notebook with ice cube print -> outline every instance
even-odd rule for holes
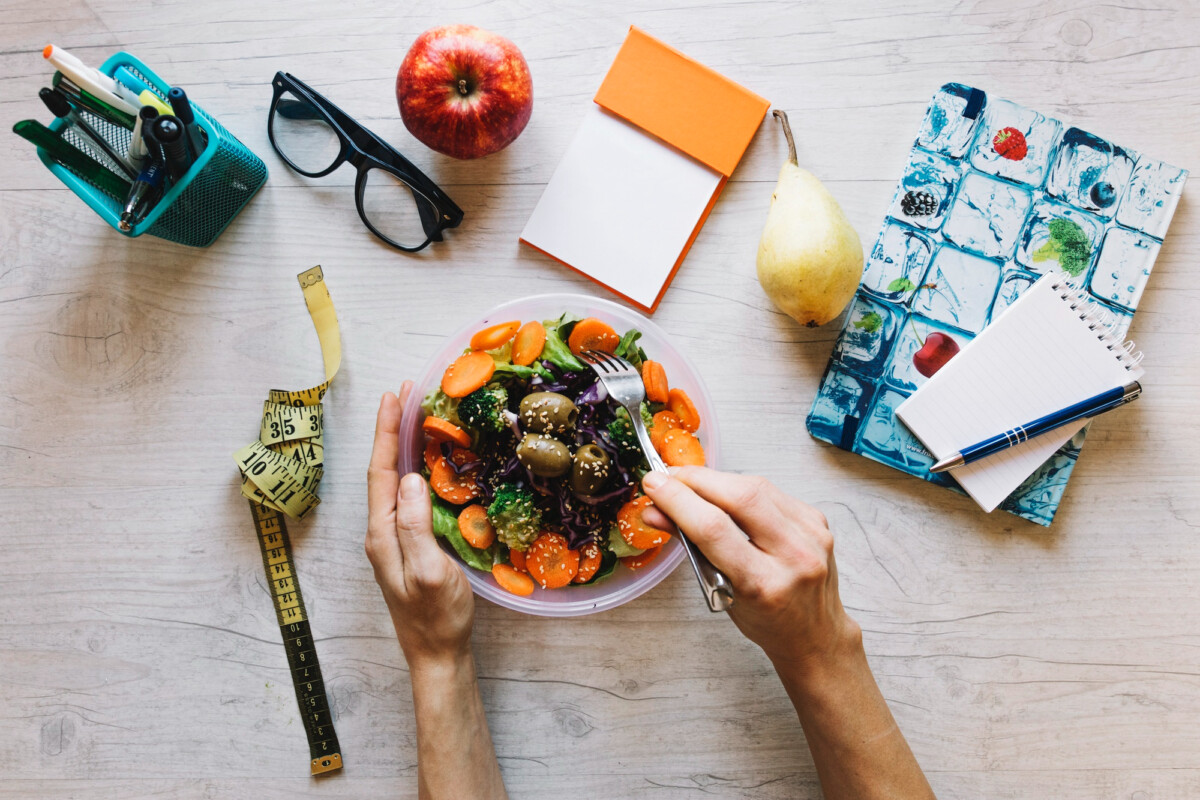
[[[972,87],[951,83],[941,87],[930,103],[880,233],[868,255],[863,278],[807,419],[810,435],[932,482],[961,492],[951,473],[930,474],[933,457],[895,415],[895,409],[1046,273],[1066,273],[1069,285],[1080,291],[1084,303],[1112,317],[1115,337],[1125,336],[1187,178],[1186,172]],[[1042,525],[1051,524],[1084,441],[1085,427],[1048,458],[998,507]]]
[[[896,415],[939,461],[967,446],[1021,426],[1090,397],[1131,383],[1141,377],[1141,352],[1135,352],[1133,341],[1123,341],[1116,335],[1117,318],[1087,300],[1086,290],[1070,286],[1066,272],[1042,277],[1000,316],[946,363],[924,385],[895,409]],[[1087,419],[1073,422],[956,469],[952,477],[986,511],[992,511],[1035,470],[1086,426]]]

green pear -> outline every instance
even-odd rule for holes
[[[776,109],[772,114],[782,122],[790,156],[781,169],[757,252],[757,274],[764,291],[777,307],[800,324],[815,327],[836,318],[852,299],[863,273],[863,253],[860,239],[835,199],[814,175],[799,166],[793,137],[786,113]]]

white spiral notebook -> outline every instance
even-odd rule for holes
[[[1123,342],[1114,321],[1068,282],[1069,275],[1044,275],[996,320],[949,361],[926,384],[896,408],[896,415],[938,460],[982,440],[1135,379],[1141,376],[1141,352],[1135,353],[1132,342]],[[950,472],[966,492],[990,513],[1061,446],[1089,422],[1080,420]]]

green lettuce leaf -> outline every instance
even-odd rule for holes
[[[563,370],[580,371],[588,368],[570,350],[567,344],[570,330],[580,318],[575,315],[565,314],[557,320],[548,320],[543,322],[546,332],[546,341],[541,357]]]
[[[463,537],[459,528],[456,516],[451,508],[437,496],[431,493],[433,530],[435,536],[447,540],[464,563],[478,570],[490,573],[495,555],[491,550],[482,550],[472,547]]]
[[[449,421],[462,428],[462,423],[458,417],[457,410],[459,399],[451,398],[444,394],[439,387],[429,392],[423,400],[421,406],[427,416],[435,416]]]
[[[636,344],[642,335],[638,329],[630,329],[622,337],[615,351],[615,355],[629,361],[634,368],[640,371],[645,360],[645,352]]]

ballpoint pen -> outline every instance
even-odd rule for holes
[[[162,147],[165,163],[172,182],[176,182],[185,175],[192,163],[191,157],[183,126],[177,118],[172,115],[161,115],[154,121],[153,130],[155,137]]]
[[[115,107],[131,115],[136,113],[140,105],[136,93],[123,86],[112,78],[85,64],[79,59],[61,48],[48,43],[43,50],[43,57],[47,60],[79,87]]]
[[[57,90],[64,93],[78,105],[86,108],[93,113],[111,123],[129,129],[133,127],[136,114],[129,114],[97,98],[93,95],[81,89],[68,78],[60,72],[55,72],[52,81],[52,86]]]
[[[202,154],[207,145],[206,137],[199,125],[195,122],[194,113],[186,94],[182,88],[174,87],[168,93],[168,99],[177,117],[184,126],[187,137],[192,158],[196,159]]]
[[[1072,422],[1092,417],[1130,402],[1140,395],[1142,388],[1139,382],[1135,381],[1106,391],[1028,423],[1011,429],[968,447],[939,461],[929,471],[937,473],[957,468],[1016,445]]]
[[[137,172],[127,161],[125,157],[118,153],[74,108],[70,100],[64,95],[48,88],[42,88],[39,92],[39,96],[51,112],[57,117],[67,119],[119,168],[131,180],[136,178]]]
[[[119,226],[121,230],[127,232],[143,218],[154,200],[163,183],[163,175],[165,168],[161,162],[156,160],[150,162],[133,184],[127,196],[120,218]]]
[[[117,198],[125,198],[131,189],[130,182],[106,168],[78,149],[74,147],[36,120],[22,120],[13,125],[13,131],[42,149],[53,160],[74,172],[105,192]]]

